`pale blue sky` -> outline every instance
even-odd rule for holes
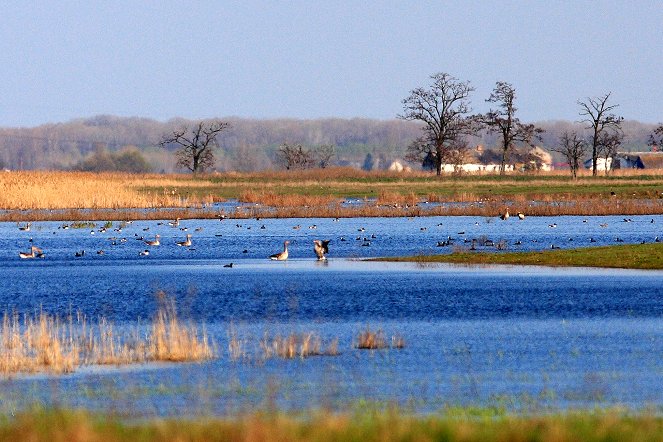
[[[402,110],[401,101],[414,87],[427,85],[430,73],[447,72],[477,87],[471,101],[476,112],[488,110],[485,101],[497,80],[509,81],[516,87],[521,120],[578,119],[578,99],[611,91],[623,117],[648,122],[663,122],[663,1],[502,1],[498,2],[442,1],[234,1],[15,1],[0,7],[0,127],[29,126],[103,114],[146,117],[165,120],[175,117],[196,118],[236,116],[262,118],[285,117],[300,118],[343,117],[393,118]]]

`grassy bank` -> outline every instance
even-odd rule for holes
[[[656,214],[663,213],[663,173],[640,174],[626,171],[609,177],[593,177],[584,175],[575,181],[560,173],[536,174],[446,176],[440,177],[423,172],[404,174],[385,172],[367,172],[341,168],[290,172],[233,173],[204,175],[133,175],[113,173],[49,172],[6,172],[0,175],[0,210],[12,211],[0,215],[6,221],[46,220],[56,216],[63,220],[90,219],[94,215],[79,209],[114,209],[113,219],[168,218],[172,216],[163,212],[163,208],[179,208],[181,218],[210,218],[219,215],[203,208],[210,203],[233,199],[257,205],[249,209],[243,209],[226,215],[238,217],[313,217],[460,215],[494,216],[508,206],[513,212],[521,211],[530,215],[561,215]],[[429,210],[415,205],[426,202],[463,202],[463,206],[439,207]],[[371,202],[356,208],[340,205],[346,198],[370,198]],[[146,214],[133,210],[145,208],[154,209]],[[49,210],[64,210],[53,215]],[[98,219],[108,219],[108,213]]]
[[[393,261],[402,261],[426,263],[447,263],[488,265],[497,264],[584,267],[596,267],[642,269],[663,269],[663,243],[653,243],[651,244],[623,245],[571,249],[565,250],[549,250],[537,252],[519,252],[497,253],[473,252],[464,251],[445,255],[440,255],[386,258],[380,260]]]
[[[28,412],[0,423],[0,440],[15,441],[19,440],[42,441],[239,441],[421,441],[540,441],[544,442],[587,441],[658,441],[663,439],[663,418],[649,415],[628,415],[615,412],[582,412],[557,415],[528,417],[518,416],[483,416],[447,414],[423,417],[412,417],[389,411],[354,415],[318,413],[311,416],[299,417],[271,413],[250,415],[229,419],[215,418],[191,420],[154,420],[137,423],[126,423],[109,416],[97,416],[82,412],[57,410]]]

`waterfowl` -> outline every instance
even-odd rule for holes
[[[287,260],[289,255],[288,251],[288,247],[289,241],[287,240],[285,241],[284,242],[284,248],[283,252],[277,253],[270,256],[271,261],[272,260]]]
[[[19,257],[23,259],[31,259],[37,257],[43,258],[44,254],[42,250],[35,246],[32,246],[30,252],[19,252]]]
[[[510,216],[507,208],[504,213],[500,215],[500,219],[503,220],[508,220],[508,219]]]
[[[227,268],[231,268],[233,267],[233,263],[228,263],[230,264],[226,264],[222,267]]]
[[[172,227],[178,227],[180,223],[180,219],[179,217],[172,221],[168,222],[168,225]]]
[[[553,244],[551,244],[550,248],[553,249],[559,249],[560,247]]]
[[[328,245],[330,242],[330,240],[313,240],[314,246],[314,251],[319,261],[320,260],[324,260],[326,259],[325,254],[329,253],[328,252]]]
[[[79,252],[75,252],[75,257],[83,257],[85,255],[85,251],[83,250]]]
[[[140,252],[139,255],[142,256],[149,256],[150,253],[149,250],[146,249],[146,250]]]
[[[175,243],[179,246],[188,247],[190,247],[192,243],[191,240],[192,235],[191,234],[187,234],[186,236],[186,240],[185,241],[177,242]]]
[[[27,222],[24,226],[20,226],[18,227],[20,231],[30,231],[31,223],[32,222]]]
[[[147,240],[143,241],[149,246],[159,246],[160,244],[160,235],[158,234],[156,235],[155,236],[155,240],[151,241]]]
[[[524,220],[525,218],[525,217],[524,213],[520,212],[518,212],[517,215],[519,219],[520,220]]]

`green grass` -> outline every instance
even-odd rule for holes
[[[299,416],[276,413],[257,413],[231,418],[174,419],[127,422],[111,416],[94,415],[80,411],[53,410],[28,412],[0,422],[0,440],[5,441],[185,441],[293,441],[384,441],[531,441],[554,442],[579,441],[627,441],[646,442],[663,440],[663,417],[646,414],[631,415],[614,411],[589,411],[539,416],[495,416],[452,414],[421,416],[404,415],[392,410],[362,414],[333,414],[322,412]]]
[[[537,252],[509,252],[505,253],[497,252],[469,252],[465,251],[444,255],[440,255],[387,258],[380,258],[380,260],[393,261],[402,261],[426,263],[446,263],[492,265],[494,264],[587,267],[627,268],[634,269],[663,269],[663,243],[651,243],[653,244],[623,245],[570,249],[566,250],[549,250]]]

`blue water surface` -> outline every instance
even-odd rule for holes
[[[288,409],[328,408],[342,410],[361,404],[393,404],[417,412],[433,412],[450,405],[498,406],[514,410],[540,411],[582,407],[623,405],[634,409],[663,407],[663,272],[605,269],[554,269],[541,267],[425,265],[361,261],[366,257],[443,253],[473,247],[498,254],[497,244],[508,251],[651,242],[663,236],[663,216],[632,217],[529,217],[524,220],[468,217],[223,220],[184,220],[175,228],[166,221],[141,221],[100,230],[104,223],[85,229],[66,228],[61,222],[36,222],[29,231],[20,231],[14,223],[0,223],[0,304],[6,312],[33,313],[41,310],[60,315],[75,311],[92,318],[102,316],[119,324],[152,318],[160,291],[175,300],[180,318],[204,325],[217,344],[219,358],[204,363],[139,365],[130,367],[86,367],[73,374],[59,377],[31,376],[3,380],[3,413],[36,403],[59,404],[137,415],[224,414],[272,406]],[[315,332],[327,343],[337,339],[340,355],[289,360],[260,358],[259,340],[266,335]],[[405,348],[368,351],[355,349],[357,334],[367,327],[405,339]],[[231,334],[246,342],[247,356],[237,361],[229,357],[228,344]],[[313,239],[331,239],[328,261],[317,262],[311,246]],[[290,240],[289,261],[271,261],[266,257],[281,250],[284,240]],[[44,250],[44,259],[19,259],[18,251],[28,251],[32,244]],[[155,248],[144,244],[159,234],[162,244]],[[191,233],[192,247],[175,245]]]

